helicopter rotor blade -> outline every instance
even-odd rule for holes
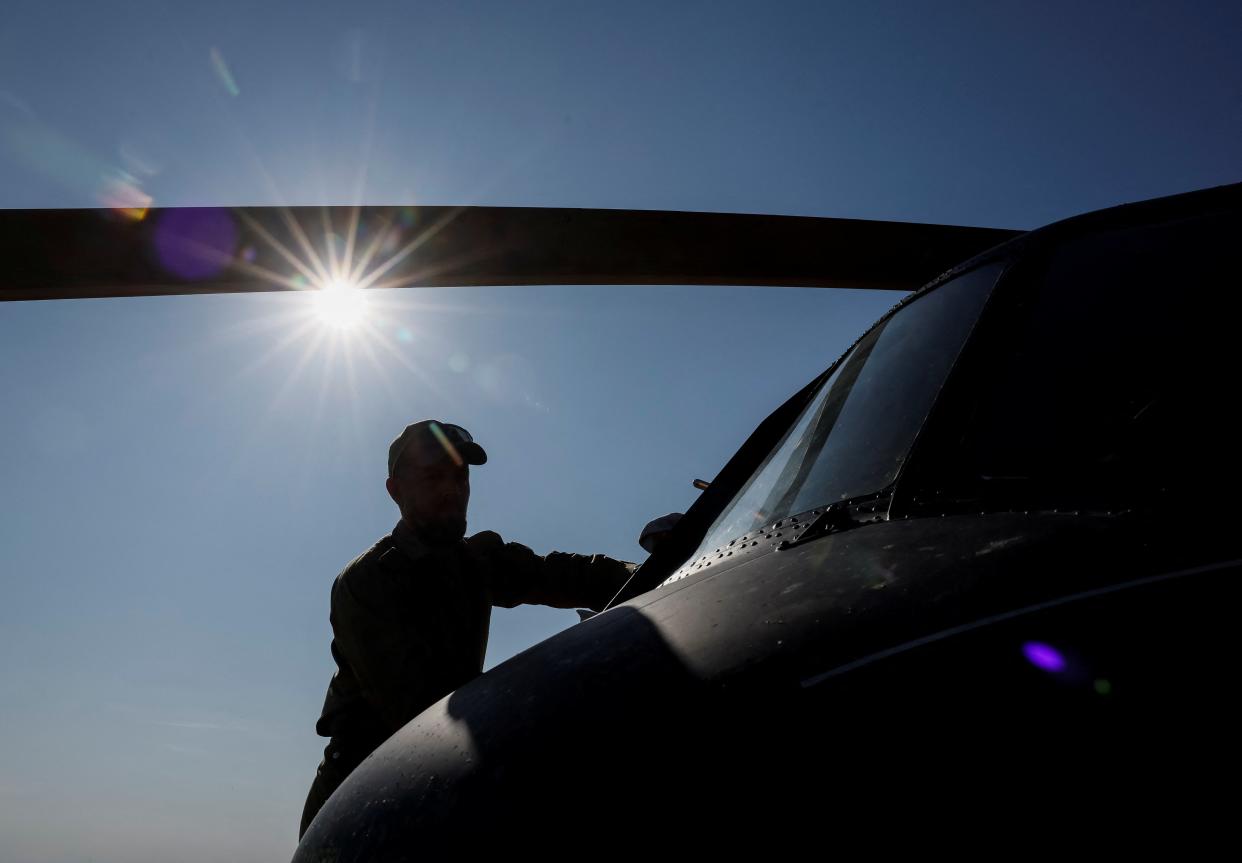
[[[0,282],[0,301],[248,292],[321,287],[334,280],[369,287],[416,287],[557,284],[700,284],[913,290],[958,263],[1022,232],[1006,230],[912,223],[805,217],[666,211],[498,207],[325,206],[297,207],[165,208],[135,211],[98,209],[0,210],[0,254],[5,262]]]

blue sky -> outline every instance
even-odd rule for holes
[[[897,295],[779,289],[551,287],[391,291],[378,298],[369,339],[300,331],[306,297],[286,294],[10,304],[0,309],[0,485],[0,656],[0,858],[30,861],[234,860],[287,857],[322,742],[312,731],[330,671],[327,589],[339,568],[391,527],[397,515],[383,491],[385,445],[406,422],[431,415],[466,425],[492,456],[473,476],[471,530],[489,528],[534,547],[643,557],[634,539],[646,519],[684,507],[764,415],[837,356]],[[655,208],[823,215],[1026,228],[1097,207],[1239,180],[1242,134],[1242,10],[1227,3],[968,4],[706,3],[77,4],[7,3],[0,38],[0,207],[93,207],[121,180],[161,205],[403,203]],[[490,664],[575,621],[571,612],[521,608],[494,616]]]

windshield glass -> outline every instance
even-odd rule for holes
[[[881,491],[895,480],[911,445],[998,276],[1002,265],[994,263],[959,277],[917,299],[872,329],[831,373],[778,446],[715,521],[690,561],[753,529],[814,507]]]

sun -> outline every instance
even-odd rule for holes
[[[368,293],[351,280],[339,279],[330,282],[314,292],[314,311],[316,316],[324,325],[340,330],[349,330],[366,320],[368,309]]]

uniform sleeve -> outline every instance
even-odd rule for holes
[[[405,605],[391,595],[393,586],[380,570],[353,571],[339,578],[332,590],[331,622],[336,646],[356,677],[364,697],[392,734],[442,694],[431,675],[435,667],[431,661],[429,646],[408,617],[399,612]]]
[[[600,611],[621,589],[636,568],[635,564],[616,560],[603,555],[584,555],[554,552],[542,557],[520,543],[505,543],[499,535],[489,530],[470,537],[467,541],[471,552],[486,575],[492,604],[507,608],[526,603],[546,605],[561,608],[588,608]]]

